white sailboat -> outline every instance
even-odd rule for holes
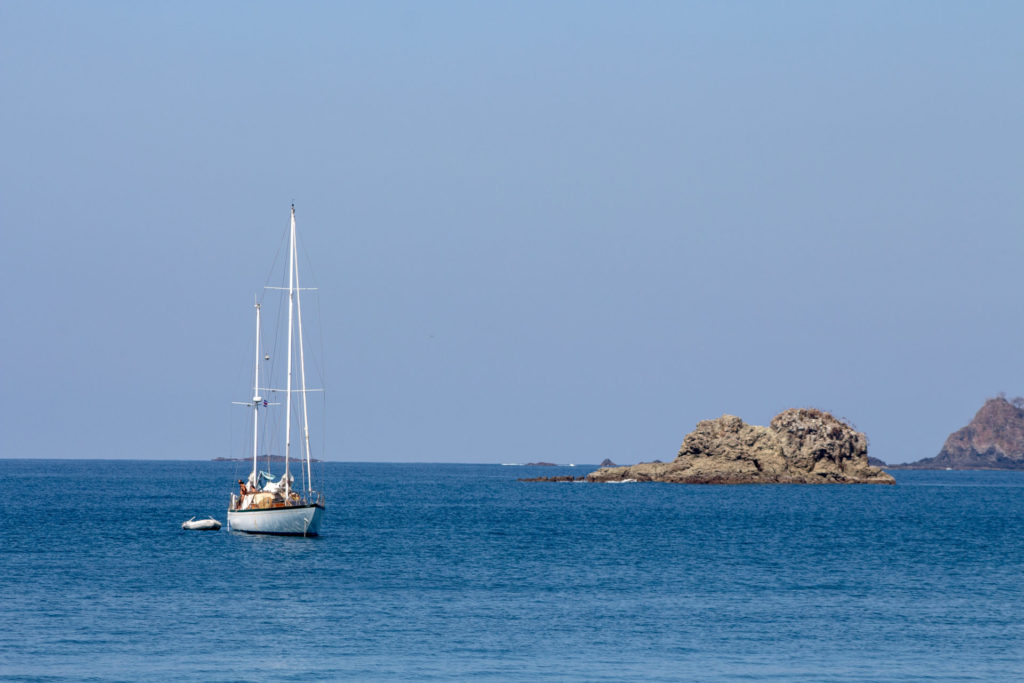
[[[270,356],[261,357],[260,338],[260,321],[261,305],[256,302],[256,353],[252,400],[241,404],[252,408],[253,430],[252,446],[253,468],[246,482],[239,481],[239,493],[232,493],[227,516],[229,528],[234,531],[263,534],[318,536],[325,508],[323,492],[313,489],[312,478],[307,394],[311,391],[306,385],[300,289],[297,263],[295,209],[292,205],[289,244],[288,286],[280,289],[287,290],[288,302],[286,387],[282,389],[260,387],[261,363]],[[279,403],[270,403],[261,395],[264,391],[284,393],[285,413],[284,472],[280,478],[258,469],[260,410]],[[293,487],[295,480],[291,472],[293,395],[297,395],[301,401],[302,429],[301,444],[304,486],[299,489]],[[293,359],[297,347],[299,387],[293,386]]]

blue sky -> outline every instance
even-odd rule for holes
[[[1019,3],[683,3],[59,3],[6,1],[0,7],[0,136],[0,262],[5,278],[0,457],[205,458],[239,454],[229,403],[247,395],[252,296],[263,284],[295,201],[323,324],[328,460],[569,463],[670,459],[696,422],[730,412],[760,425],[788,406],[816,406],[846,417],[869,435],[872,455],[896,463],[932,456],[989,396],[1024,394],[1022,278],[1024,195],[1024,6]]]

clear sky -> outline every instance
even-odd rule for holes
[[[787,407],[816,406],[847,418],[870,436],[871,454],[893,463],[930,457],[991,396],[1024,394],[1024,2],[329,2],[4,2],[0,2],[0,264],[4,281],[0,457],[205,459],[233,455],[229,403],[247,396],[252,295],[263,285],[295,201],[305,248],[319,288],[328,394],[327,459],[371,461],[625,463],[671,458],[696,422],[730,412],[759,425]]]

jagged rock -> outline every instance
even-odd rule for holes
[[[1024,399],[1018,398],[1012,402],[1000,397],[987,400],[968,425],[950,435],[938,455],[899,467],[903,469],[1003,469],[1019,470],[1024,469]]]
[[[617,467],[617,465],[609,459],[605,458],[600,464],[599,467]]]
[[[629,480],[679,483],[717,483],[728,484],[753,483],[895,483],[891,475],[867,463],[867,441],[866,436],[827,413],[814,409],[789,409],[774,417],[768,427],[745,424],[739,417],[728,415],[698,423],[696,429],[686,436],[675,460],[670,463],[644,463],[628,467],[604,468],[587,475],[586,480],[596,482]]]

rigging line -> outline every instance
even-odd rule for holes
[[[318,338],[318,353],[312,355],[311,361],[321,386],[325,388],[325,370],[324,365],[326,358],[324,351],[321,305],[319,296],[313,296],[314,304],[317,310],[314,322]],[[317,291],[320,284],[315,272],[312,259],[310,257],[309,251],[305,246],[302,235],[297,233],[296,240],[297,253],[303,262],[303,278],[307,283],[312,282],[313,287],[304,287],[303,290]]]
[[[306,248],[302,234],[297,232],[296,237],[296,246],[297,258],[302,260],[303,279],[308,283],[312,280],[312,287],[303,287],[301,291],[316,291],[319,287],[319,282],[309,252]],[[319,354],[311,358],[321,385],[324,386],[324,374],[323,363],[326,357],[323,351],[322,319],[319,296],[314,296],[317,313],[315,324],[319,338]]]
[[[310,289],[317,289],[320,283],[313,268],[313,264],[308,251],[305,246],[301,236],[297,234],[297,248],[301,256],[304,260],[303,267],[304,278],[311,280],[313,285]]]
[[[327,406],[327,392],[323,391],[320,398],[320,441],[319,445],[320,461],[317,468],[322,496],[326,496],[326,480],[324,463],[326,459],[327,445],[330,438],[328,432],[330,425]],[[326,388],[326,370],[327,356],[325,352],[322,307],[320,297],[315,295],[314,302],[316,309],[316,326],[318,351],[313,358],[320,386]],[[320,283],[312,260],[303,245],[302,253],[305,259],[307,272],[313,285],[319,287]]]
[[[320,297],[315,295],[314,302],[317,309],[316,316],[316,323],[319,347],[318,352],[313,359],[320,385],[326,387],[325,379],[326,371],[325,365],[327,357],[324,352],[323,333],[323,320]],[[309,273],[309,279],[317,289],[320,285],[312,260],[307,249],[305,249],[304,244],[300,244],[300,250],[305,262],[303,271]]]
[[[270,374],[267,378],[267,382],[264,386],[270,387],[272,384],[272,379],[277,376],[279,372],[277,368],[280,367],[278,358],[279,352],[284,346],[281,339],[282,332],[285,326],[286,308],[284,297],[277,296],[276,320],[274,326],[274,333],[273,350],[270,365]],[[275,435],[280,435],[281,421],[280,419],[275,422]],[[282,268],[281,278],[282,284],[287,276],[287,268]],[[287,356],[287,352],[281,355]],[[281,360],[287,361],[287,357]]]
[[[326,356],[324,349],[323,320],[320,296],[313,296],[316,309],[315,324],[317,336],[318,353],[312,354],[312,362],[321,387],[326,387],[325,372]],[[326,446],[328,439],[328,423],[326,405],[326,391],[321,391],[320,414],[319,450],[321,454],[320,461],[317,467],[321,489],[325,482],[323,466],[323,462],[326,456]],[[312,282],[311,290],[318,290],[320,284],[312,261],[303,241],[297,239],[299,252],[303,261],[303,269],[307,283]],[[307,491],[312,491],[312,479],[307,486]],[[312,457],[312,453],[308,453],[308,457]],[[308,448],[308,433],[307,436],[306,434]]]
[[[311,469],[309,461],[311,457],[308,412],[308,398],[306,391],[305,342],[303,332],[302,316],[300,271],[298,262],[300,259],[299,255],[293,252],[294,266],[294,280],[291,284],[295,287],[294,293],[295,309],[298,324],[297,328],[298,336],[298,357],[302,391],[301,398],[301,439],[300,453],[305,455],[305,468],[299,467],[303,470],[302,474],[303,486],[308,493],[311,487]],[[293,233],[294,244],[297,240]]]
[[[273,327],[273,343],[264,347],[271,356],[270,366],[267,370],[267,380],[264,386],[270,386],[270,378],[276,374],[277,362],[277,351],[281,348],[280,339],[283,321],[285,313],[282,303],[282,297],[278,296],[276,308],[275,323]],[[268,291],[275,291],[267,288],[274,277],[275,272],[280,271],[280,285],[286,284],[287,268],[281,266],[284,262],[282,255],[284,248],[290,237],[290,220],[289,227],[283,232],[270,270],[264,281],[264,286],[260,294],[261,305],[266,299]]]
[[[326,445],[328,441],[328,430],[327,391],[321,393],[321,425],[322,423],[320,450],[321,454],[319,472],[321,489],[323,488],[326,482],[323,469],[323,462],[326,458]],[[322,363],[317,363],[317,369],[319,373],[320,386],[326,387],[325,371],[326,357],[324,350],[323,324],[318,324],[318,334],[319,352],[317,355],[322,359]],[[321,312],[319,297],[317,297],[316,304],[318,322],[323,320]]]
[[[317,291],[320,285],[309,251],[305,246],[301,235],[297,233],[297,250],[303,262],[303,277],[307,284],[311,281],[312,287],[303,288],[303,290]],[[317,311],[315,325],[319,339],[319,352],[311,359],[315,367],[316,373],[320,381],[321,386],[325,386],[324,381],[324,371],[323,364],[326,358],[323,352],[323,339],[321,306],[319,296],[313,296]]]
[[[234,423],[233,416],[231,413],[231,405],[227,406],[228,412],[228,442],[227,457],[231,457],[234,452]]]
[[[324,349],[323,325],[319,323],[317,327],[319,348],[317,356],[314,361],[320,360],[316,364],[319,382],[321,386],[326,388],[326,362],[327,358]],[[317,321],[323,321],[319,297],[316,298],[317,316]]]
[[[283,261],[282,255],[283,249],[288,237],[289,231],[290,228],[285,231],[280,240],[271,265],[264,280],[264,289],[269,282],[270,282],[278,268],[278,260],[281,259]]]
[[[328,439],[327,432],[328,425],[326,405],[327,401],[326,392],[322,396],[322,408],[321,413],[322,425],[320,449],[321,452],[320,463],[318,463],[318,473],[321,491],[326,497],[326,479],[324,469],[324,461],[326,457],[326,443]]]

